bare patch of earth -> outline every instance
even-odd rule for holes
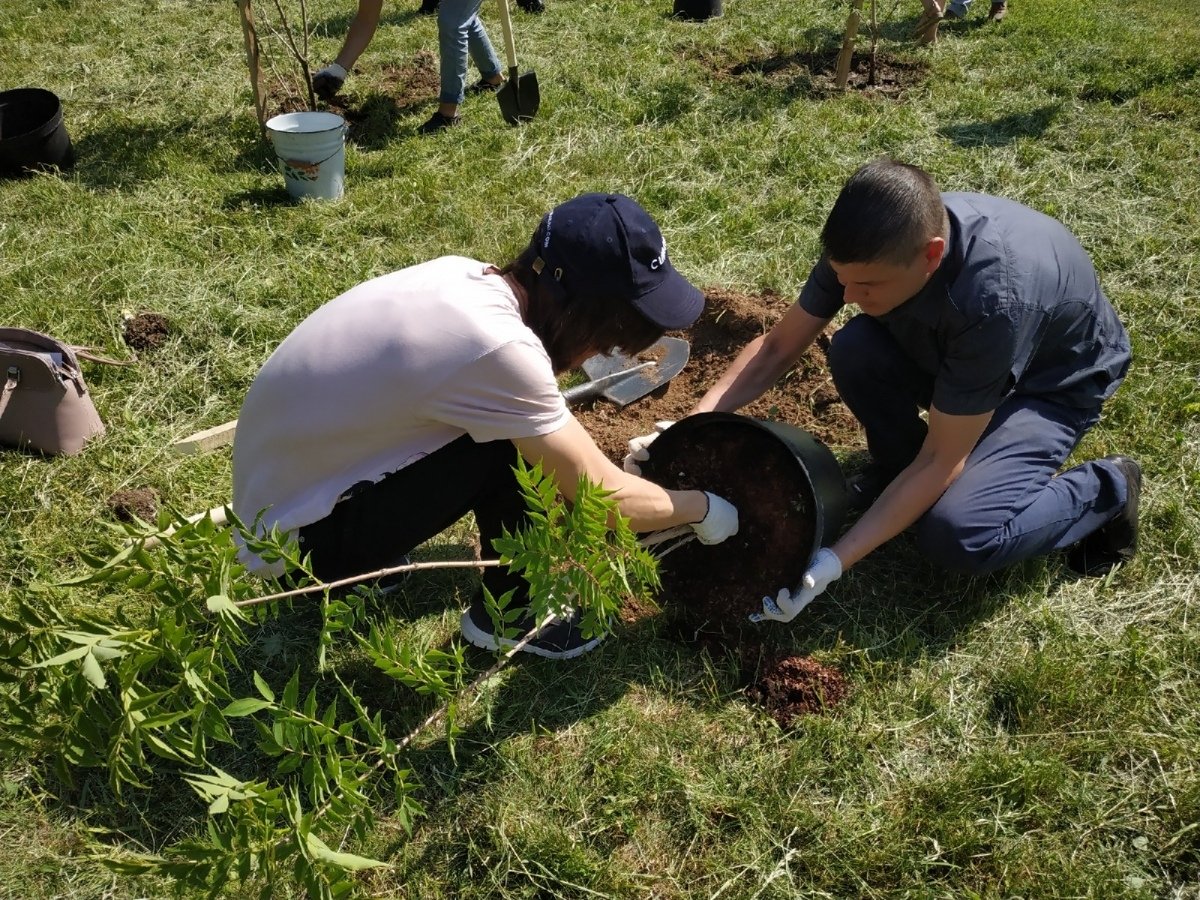
[[[734,62],[724,58],[710,58],[703,62],[716,78],[745,82],[762,79],[780,89],[819,97],[840,93],[835,84],[838,49],[775,54]],[[891,99],[901,99],[907,90],[923,83],[928,76],[928,65],[924,61],[902,59],[878,51],[873,55],[861,41],[853,57],[846,89]]]

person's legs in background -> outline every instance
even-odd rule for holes
[[[442,0],[438,10],[439,59],[440,85],[438,110],[418,130],[423,134],[432,134],[457,124],[460,120],[458,109],[465,96],[468,54],[473,59],[487,82],[499,83],[501,79],[501,64],[478,16],[481,0]]]
[[[480,79],[464,89],[468,92],[496,91],[504,82],[502,63],[496,53],[479,16],[475,15],[468,24],[468,52],[480,74]]]
[[[943,16],[948,19],[965,19],[973,0],[949,0]],[[989,12],[987,17],[989,21],[1002,21],[1007,12],[1007,0],[997,0],[990,4]]]

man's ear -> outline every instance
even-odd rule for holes
[[[938,268],[945,252],[946,242],[942,236],[936,236],[929,239],[922,252],[922,259],[926,275],[932,275]]]

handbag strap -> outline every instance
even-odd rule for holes
[[[96,354],[90,347],[82,346],[70,345],[70,348],[74,355],[80,359],[95,363],[121,367],[135,365],[138,359],[126,360],[116,360]]]
[[[10,366],[7,371],[7,375],[6,382],[0,392],[0,418],[1,420],[12,396],[20,380],[20,370],[15,366]]]

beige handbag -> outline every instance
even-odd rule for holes
[[[88,438],[104,434],[105,428],[88,393],[78,362],[79,358],[117,365],[132,364],[94,356],[84,348],[68,345],[47,335],[21,328],[0,327],[0,379],[4,380],[0,394],[0,444],[36,450],[49,454],[79,454]]]

